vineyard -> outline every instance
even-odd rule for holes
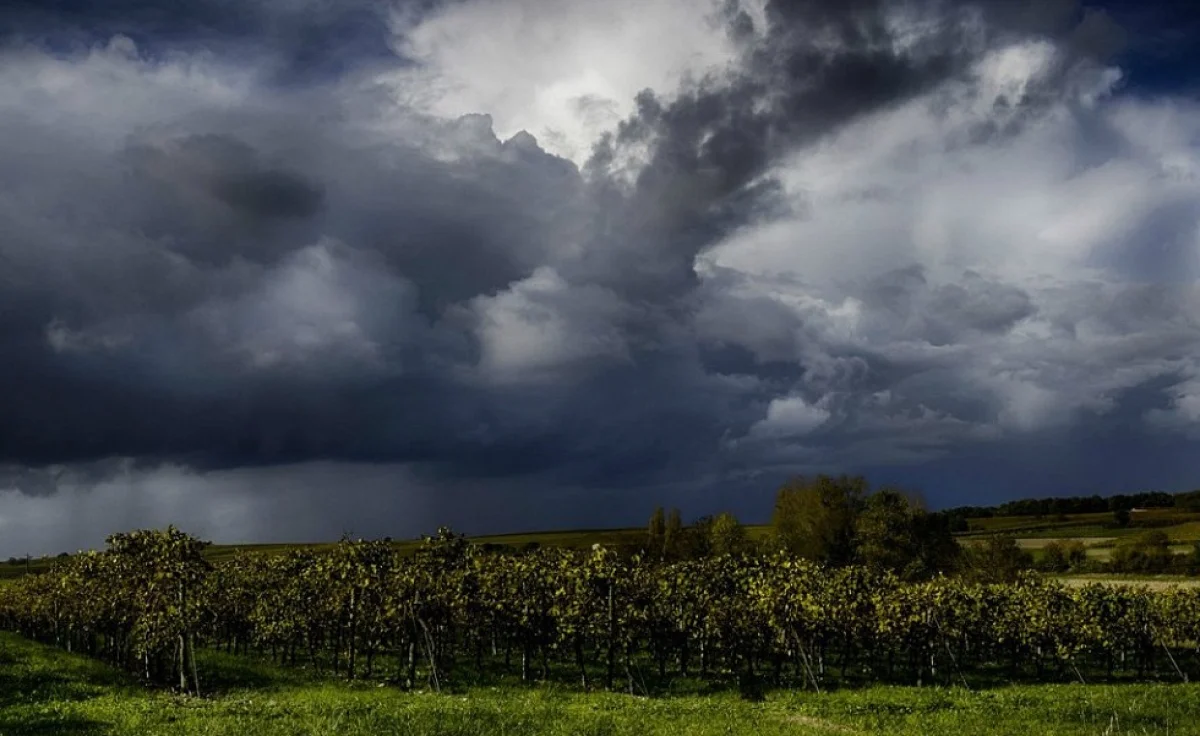
[[[105,550],[65,558],[47,573],[25,577],[0,587],[0,625],[27,637],[107,660],[149,681],[199,693],[204,679],[195,655],[197,647],[272,657],[281,664],[321,668],[349,679],[372,678],[410,687],[439,687],[487,669],[509,671],[527,681],[569,678],[584,689],[638,690],[679,677],[820,690],[842,683],[965,684],[981,677],[1050,680],[1169,678],[1180,681],[1200,675],[1200,589],[1154,591],[1098,585],[1069,587],[1031,576],[1006,584],[980,584],[945,577],[909,583],[859,567],[826,568],[787,555],[714,557],[675,563],[622,557],[598,545],[590,550],[545,548],[521,552],[486,550],[444,530],[407,555],[382,542],[345,540],[327,551],[299,551],[272,557],[242,556],[214,565],[202,558],[204,543],[173,529],[114,535]]]

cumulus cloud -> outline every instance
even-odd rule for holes
[[[772,399],[767,406],[766,417],[753,425],[750,430],[752,435],[782,438],[787,438],[805,435],[820,427],[830,417],[830,413],[819,406],[809,405],[802,397],[791,396],[787,397]]]
[[[673,90],[684,80],[723,70],[737,55],[737,44],[725,21],[725,3],[711,0],[698,3],[685,0],[620,1],[600,4],[577,0],[549,5],[533,1],[449,3],[416,17],[405,5],[393,12],[394,45],[402,55],[419,62],[387,78],[396,96],[447,118],[485,111],[494,118],[497,134],[506,138],[523,130],[538,138],[548,151],[582,164],[586,160],[596,139],[634,112],[634,97],[644,89]]]
[[[49,11],[21,2],[5,11],[19,32],[0,39],[0,462],[5,465],[0,517],[14,531],[22,518],[59,547],[93,543],[113,527],[180,521],[220,539],[336,536],[344,525],[402,537],[447,519],[471,530],[639,521],[646,507],[671,501],[697,513],[723,506],[760,516],[774,483],[792,471],[862,471],[924,487],[933,502],[969,503],[1018,494],[1187,483],[1195,463],[1163,454],[1196,438],[1200,342],[1199,108],[1181,95],[1140,95],[1119,54],[1126,35],[1109,16],[1064,3],[812,2],[493,3],[471,0],[406,10],[348,3],[201,5],[167,21],[143,3]]]
[[[487,295],[474,298],[469,308],[476,323],[475,334],[480,350],[479,371],[487,378],[503,381],[545,381],[558,370],[582,369],[603,369],[606,362],[630,360],[630,348],[619,324],[632,318],[631,309],[610,292],[595,286],[582,286],[574,289],[553,270],[543,267],[494,296]]]

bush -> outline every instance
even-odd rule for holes
[[[968,577],[981,582],[1011,582],[1017,579],[1022,571],[1033,568],[1033,559],[1030,553],[1020,548],[1014,538],[1006,536],[993,536],[986,539],[983,544],[969,548],[965,555],[965,571]]]
[[[1088,560],[1085,546],[1079,540],[1054,540],[1043,548],[1041,558],[1038,565],[1040,569],[1050,572],[1058,572],[1079,571],[1086,568]]]
[[[1170,547],[1170,540],[1167,534],[1159,529],[1141,534],[1134,538],[1120,542],[1114,549],[1109,564],[1110,569],[1115,572],[1160,573],[1168,571],[1173,566],[1174,556]]]

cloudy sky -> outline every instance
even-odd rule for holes
[[[933,506],[989,503],[1020,496],[1200,487],[1200,114],[1196,19],[1185,3],[982,0],[444,0],[196,0],[8,0],[0,5],[0,555],[50,553],[98,544],[108,532],[172,522],[219,542],[418,535],[446,522],[467,533],[641,523],[655,504],[678,505],[690,516],[731,508],[751,522],[766,519],[775,485],[790,473],[855,472],[922,490]]]

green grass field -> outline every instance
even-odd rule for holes
[[[1122,536],[1137,534],[1149,528],[1161,528],[1182,541],[1200,539],[1200,513],[1181,509],[1167,508],[1146,510],[1131,515],[1131,525],[1124,528],[1117,528],[1112,523],[1114,516],[1110,513],[1069,514],[1060,516],[1004,516],[968,519],[969,535],[988,535],[998,533],[1007,533],[1030,538],[1053,536],[1078,538]]]
[[[698,693],[652,698],[606,693],[584,693],[560,688],[508,686],[467,689],[451,693],[408,692],[375,683],[343,683],[209,652],[200,661],[211,693],[200,699],[147,690],[104,664],[6,634],[0,634],[0,733],[10,736],[140,736],[182,734],[257,736],[277,735],[534,736],[712,735],[923,734],[1200,734],[1200,686],[1179,684],[1059,685],[1014,686],[974,691],[964,689],[881,687],[833,692],[770,692],[762,702],[742,701],[734,692]]]
[[[1148,510],[1132,514],[1130,526],[1120,527],[1113,524],[1113,514],[1107,513],[1071,514],[1059,516],[1003,516],[968,520],[969,531],[959,535],[960,543],[967,545],[980,544],[990,537],[998,535],[1012,536],[1020,547],[1033,553],[1036,559],[1048,544],[1058,541],[1080,541],[1086,546],[1088,559],[1103,563],[1110,558],[1114,546],[1124,539],[1143,534],[1150,530],[1160,530],[1166,533],[1171,542],[1171,550],[1177,554],[1186,554],[1192,551],[1194,543],[1200,540],[1200,514],[1194,511],[1168,508]]]

